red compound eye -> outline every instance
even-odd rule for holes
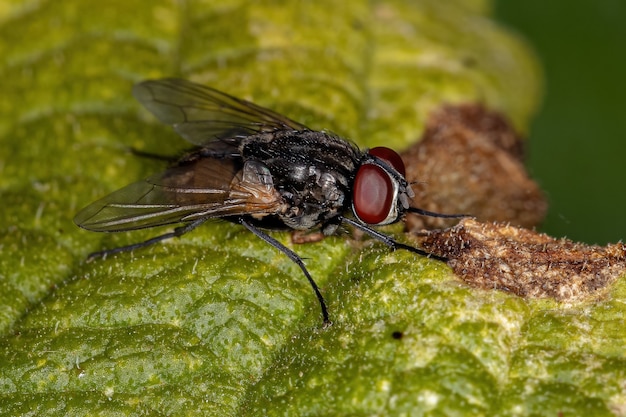
[[[399,154],[393,150],[389,148],[385,147],[376,147],[371,149],[370,149],[368,153],[381,159],[388,163],[399,173],[404,177],[406,175],[405,166]]]
[[[393,203],[394,193],[394,189],[391,178],[384,169],[379,166],[372,164],[364,164],[359,168],[355,177],[353,192],[353,205],[355,213],[360,220],[368,224],[379,224],[385,221],[390,214]]]

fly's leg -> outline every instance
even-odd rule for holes
[[[165,155],[148,152],[137,149],[131,146],[129,149],[133,155],[149,159],[164,161],[170,163],[176,162],[180,158]]]
[[[448,258],[441,257],[430,253],[415,247],[401,243],[396,241],[391,237],[370,228],[356,221],[343,217],[342,216],[341,221],[346,223],[360,230],[381,241],[390,247],[394,250],[398,249],[402,249],[410,251],[418,254],[424,256],[446,262]]]
[[[123,252],[131,251],[145,247],[173,237],[178,237],[194,229],[206,221],[207,221],[207,218],[200,218],[186,225],[178,227],[171,232],[160,235],[142,242],[116,248],[95,252],[88,255],[87,262],[100,257],[105,258],[110,255],[111,255]]]
[[[272,237],[262,231],[242,218],[238,218],[238,222],[249,230],[254,234],[283,253],[292,261],[298,265],[308,280],[312,287],[319,302],[322,313],[324,325],[326,326],[331,324],[324,299],[317,285],[309,273],[300,257],[294,252]]]

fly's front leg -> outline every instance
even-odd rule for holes
[[[379,232],[351,219],[343,217],[340,220],[356,228],[381,241],[390,247],[394,250],[399,249],[404,249],[423,256],[446,262],[448,258],[441,257],[430,253],[418,248],[398,242],[391,237]]]

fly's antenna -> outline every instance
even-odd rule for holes
[[[415,207],[410,207],[406,210],[409,212],[414,213],[421,215],[430,217],[445,218],[460,218],[475,217],[468,214],[448,214],[433,212],[422,209]]]

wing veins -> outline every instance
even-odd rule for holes
[[[299,131],[309,129],[305,126],[269,109],[257,105],[248,101],[236,98],[212,88],[181,79],[162,79],[145,81],[136,85],[134,91],[135,96],[143,105],[163,122],[172,125],[178,133],[191,142],[196,144],[203,145],[216,139],[244,137],[264,132],[270,132],[278,130],[292,130]],[[206,137],[200,133],[209,133]]]

